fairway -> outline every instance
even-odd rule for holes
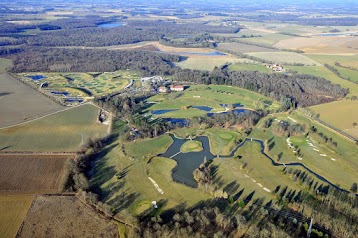
[[[34,196],[22,195],[0,195],[0,238],[6,238],[15,237],[25,217],[27,212],[31,205]]]
[[[88,138],[99,138],[105,136],[107,133],[108,125],[105,125],[98,122],[99,109],[89,104],[73,108],[24,124],[5,129],[0,130],[0,148],[4,151],[42,151],[73,152],[77,151],[82,141],[86,142]]]
[[[320,63],[316,62],[316,61],[309,58],[302,54],[297,53],[293,52],[258,52],[256,53],[248,53],[248,55],[256,57],[263,59],[267,61],[270,61],[274,63],[285,64],[294,64],[313,65],[320,65]]]
[[[220,112],[225,111],[225,108],[219,104],[235,104],[239,103],[244,105],[245,108],[255,109],[257,101],[261,99],[267,103],[267,109],[273,109],[278,107],[278,103],[272,102],[269,98],[251,91],[235,87],[216,85],[210,85],[206,86],[202,85],[193,85],[181,93],[177,93],[159,94],[147,99],[151,102],[157,102],[148,108],[147,112],[155,110],[179,109],[179,110],[166,113],[160,116],[166,117],[181,118],[191,118],[195,116],[201,116],[206,114],[208,112],[194,108],[190,106],[207,106],[212,108],[211,112]]]
[[[320,114],[320,119],[337,128],[357,138],[358,138],[358,126],[354,126],[353,123],[358,123],[358,101],[344,100],[340,100],[342,101],[338,101],[330,103],[318,105],[311,107],[313,111]]]
[[[59,192],[59,187],[62,173],[65,161],[74,156],[68,155],[69,156],[61,155],[12,155],[0,154],[0,193],[54,193]]]

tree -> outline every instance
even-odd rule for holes
[[[350,189],[353,193],[357,193],[357,187],[358,189],[357,183],[353,183],[351,189]]]
[[[357,123],[355,122],[351,125],[354,127],[358,126],[357,125]]]

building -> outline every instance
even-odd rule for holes
[[[170,90],[173,91],[184,91],[184,86],[180,85],[178,85],[172,86],[174,85],[170,86]]]
[[[158,91],[162,93],[166,93],[170,90],[166,87],[164,86],[162,86],[158,88]]]

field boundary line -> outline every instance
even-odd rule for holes
[[[82,106],[88,104],[92,104],[89,102],[88,102],[78,105],[66,108],[55,112],[49,113],[39,117],[37,117],[33,119],[23,122],[15,124],[9,126],[1,127],[0,130],[11,128],[17,126],[18,126],[32,122],[46,117],[49,116],[65,111]]]

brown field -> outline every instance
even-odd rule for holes
[[[70,155],[66,156],[62,155],[12,155],[0,154],[0,193],[49,193],[58,192],[63,168],[66,159],[71,157]]]
[[[358,138],[358,126],[353,126],[353,122],[358,124],[358,101],[344,100],[333,102],[331,103],[323,104],[311,107],[315,112],[320,114],[320,119],[339,129],[340,129],[349,134]]]
[[[297,37],[286,39],[281,40],[274,45],[275,47],[289,49],[299,49],[304,51],[307,53],[320,53],[333,54],[338,53],[336,54],[353,53],[358,53],[358,41],[357,37],[341,36],[312,36],[310,37]]]
[[[23,195],[1,195],[0,198],[0,238],[4,238],[15,237],[25,217],[27,212],[30,207],[33,200],[33,196]]]
[[[278,50],[268,48],[251,45],[241,43],[237,42],[233,42],[231,43],[220,43],[218,47],[218,49],[228,50],[241,53],[260,52],[273,52]]]
[[[50,99],[41,94],[35,90],[20,82],[7,74],[0,74],[0,89],[1,87],[0,96],[0,127],[3,127],[19,123],[35,118],[39,116],[58,111],[64,108]]]
[[[22,238],[33,237],[39,238],[46,237],[112,237],[118,237],[118,226],[106,219],[100,217],[92,210],[88,208],[80,202],[78,198],[74,197],[56,196],[38,196],[35,200],[28,213],[17,236]]]

